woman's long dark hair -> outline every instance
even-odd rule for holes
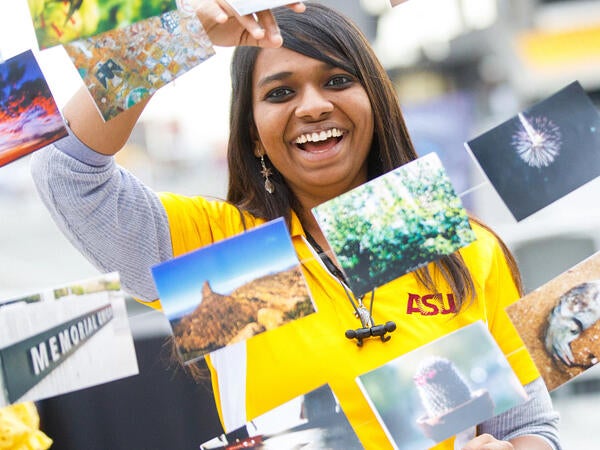
[[[293,12],[287,8],[275,8],[274,13],[280,28],[285,48],[341,68],[355,76],[359,80],[371,100],[375,128],[372,146],[368,155],[368,179],[373,179],[417,158],[415,150],[406,128],[394,87],[363,33],[348,19],[331,8],[319,4],[307,3],[305,12],[300,14]],[[268,220],[283,216],[289,221],[291,212],[299,207],[295,198],[280,174],[276,170],[272,178],[275,185],[275,193],[266,195],[258,161],[254,154],[255,128],[252,113],[252,83],[254,66],[260,49],[256,47],[239,47],[235,50],[231,66],[232,90],[230,114],[230,134],[228,146],[228,161],[230,174],[227,199],[241,209]],[[472,299],[475,292],[473,282],[468,269],[460,254],[456,252],[437,261],[435,265],[454,292],[458,311],[467,299]],[[417,271],[418,278],[427,288],[434,289],[435,283],[429,270],[424,268]],[[521,286],[519,274],[513,258],[502,243],[517,286]]]

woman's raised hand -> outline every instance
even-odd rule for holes
[[[241,16],[224,0],[196,0],[196,13],[213,44],[219,46],[245,46],[278,47],[282,45],[282,40],[277,23],[271,11],[267,10],[247,15]],[[298,13],[304,12],[305,6],[301,1],[287,6]]]
[[[240,16],[225,0],[192,0],[193,4],[196,8],[196,13],[214,45],[225,46],[236,46],[251,45],[265,47],[279,47],[282,43],[278,25],[270,10],[259,12],[253,15]],[[114,154],[122,148],[130,135],[132,129],[148,101],[149,97],[120,114],[110,121],[104,122],[98,113],[95,105],[86,88],[82,87],[72,100],[68,102],[63,111],[64,115],[69,122],[72,130],[84,143],[99,153],[110,155]],[[304,3],[298,2],[287,6],[297,12],[303,12],[305,8]]]

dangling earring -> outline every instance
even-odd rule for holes
[[[261,167],[262,167],[261,171],[261,175],[264,177],[265,181],[264,185],[265,189],[269,194],[273,194],[275,190],[275,186],[269,178],[270,175],[272,175],[272,170],[266,166],[264,158],[264,155],[261,155],[260,158]]]
[[[255,149],[254,154],[260,158],[261,168],[261,175],[264,177],[265,181],[264,185],[265,189],[269,194],[273,194],[275,190],[275,187],[269,177],[273,174],[272,169],[267,167],[264,158],[264,154],[260,147],[260,143],[257,142],[255,145]]]

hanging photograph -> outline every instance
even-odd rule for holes
[[[146,0],[142,1],[114,0],[27,0],[38,44],[42,49],[88,37],[111,30],[125,27],[143,19],[149,18],[177,8],[176,0]]]
[[[478,321],[460,329],[391,361],[380,367],[358,377],[357,381],[395,448],[405,450],[424,450],[521,403],[527,399],[525,391],[494,339],[482,322]]]
[[[30,295],[0,301],[0,349],[1,383],[0,406],[26,401],[35,401],[105,383],[138,374],[137,360],[125,305],[124,294],[121,289],[118,273],[112,273],[50,289]]]
[[[597,364],[600,356],[600,253],[596,253],[508,307],[506,310],[533,359],[549,390],[553,390]]]
[[[109,120],[151,95],[163,86],[187,72],[214,54],[211,44],[201,31],[201,23],[197,17],[186,15],[178,11],[171,11],[160,16],[144,20],[122,29],[115,30],[64,45],[65,50],[78,71],[104,119]]]
[[[48,85],[34,55],[30,50],[4,61],[0,66],[0,166],[5,165],[33,152],[67,135],[65,125]]]
[[[298,397],[250,421],[244,426],[229,433],[222,435],[202,444],[199,450],[269,449],[286,450],[309,449],[348,450],[362,450],[363,448],[330,387],[326,385]]]
[[[524,219],[561,198],[600,175],[600,114],[579,83],[575,81],[553,95],[523,111],[507,121],[476,138],[466,144],[495,189],[517,221]]]
[[[360,295],[453,252],[476,240],[467,215],[436,153],[430,153],[314,208],[313,213],[346,276],[348,284],[355,295]]]
[[[314,312],[315,310],[284,220],[277,219],[243,233],[154,266],[152,272],[159,294],[162,307],[172,327],[175,344],[183,361],[190,362],[222,347],[246,340],[256,335],[281,326]]]

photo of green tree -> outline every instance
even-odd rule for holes
[[[314,208],[313,213],[345,274],[349,285],[355,295],[361,295],[396,278],[453,252],[475,240],[467,215],[437,155],[430,153],[401,167]]]
[[[163,13],[177,8],[176,0],[71,0],[67,1],[45,0],[28,0],[28,4],[35,30],[38,43],[41,49],[46,48],[102,33],[113,29],[126,27],[143,19],[161,15]]]

